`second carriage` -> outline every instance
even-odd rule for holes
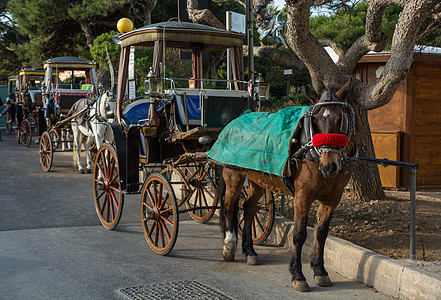
[[[141,220],[147,242],[156,253],[165,255],[171,251],[177,238],[180,214],[188,212],[194,220],[204,223],[210,219],[218,207],[218,200],[215,194],[219,174],[218,169],[205,155],[216,139],[223,127],[246,110],[254,108],[254,98],[248,85],[243,79],[242,34],[198,24],[172,21],[149,25],[117,36],[121,46],[117,91],[116,123],[109,124],[113,131],[114,141],[103,145],[99,150],[96,157],[93,176],[93,186],[96,211],[102,225],[108,229],[114,229],[120,220],[125,194],[141,194]],[[202,75],[203,53],[230,49],[233,63],[233,79],[229,81],[205,80]],[[262,199],[254,220],[253,240],[257,243],[263,242],[271,231],[275,212],[272,194],[268,192]],[[190,52],[192,77],[188,79],[166,78],[166,51],[172,49]],[[134,57],[138,47],[153,49],[153,66],[141,87],[134,68]]]
[[[44,171],[49,171],[52,165],[54,152],[60,145],[63,150],[72,150],[72,146],[73,136],[71,130],[71,118],[67,118],[67,114],[76,101],[82,98],[87,98],[91,99],[96,97],[98,91],[95,69],[96,63],[85,59],[74,57],[56,57],[48,60],[44,62],[44,80],[42,84],[42,96],[44,104],[44,118],[47,130],[41,133],[40,142],[40,163]]]
[[[27,147],[31,145],[33,135],[40,135],[46,128],[46,124],[43,115],[42,103],[41,84],[43,82],[44,74],[44,70],[41,68],[24,68],[16,75],[8,78],[8,103],[13,106],[12,111],[14,112],[6,114],[6,130],[9,135],[14,127],[16,134],[18,143],[21,143]]]

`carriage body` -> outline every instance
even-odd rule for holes
[[[18,75],[11,76],[8,81],[8,94],[11,101],[13,97],[15,108],[15,119],[14,123],[16,128],[17,141],[28,147],[30,146],[33,134],[40,135],[46,130],[46,124],[43,116],[43,112],[42,108],[43,104],[42,99],[41,85],[44,78],[44,69],[40,68],[25,68],[20,71]]]
[[[92,99],[97,96],[98,89],[95,70],[96,63],[85,59],[74,57],[58,57],[47,60],[43,63],[44,69],[44,79],[41,90],[43,95],[44,115],[47,127],[47,131],[43,132],[40,139],[40,163],[44,171],[49,171],[51,167],[53,158],[53,152],[61,145],[62,150],[72,150],[73,146],[73,135],[70,126],[70,118],[65,117],[72,107],[79,99],[86,98]]]
[[[249,92],[254,90],[243,79],[243,35],[199,24],[171,21],[146,26],[117,36],[121,51],[116,94],[117,102],[115,117],[116,122],[111,124],[115,143],[102,146],[97,155],[94,170],[94,193],[96,210],[102,224],[108,229],[112,229],[119,223],[124,193],[141,193],[143,202],[141,211],[145,236],[151,248],[157,253],[165,255],[173,248],[177,233],[179,213],[189,212],[192,218],[203,224],[210,219],[217,207],[217,200],[215,196],[217,170],[205,154],[213,144],[221,131],[228,123],[248,109],[253,109],[254,96]],[[203,79],[203,52],[230,49],[233,62],[232,80]],[[191,51],[192,65],[192,78],[169,78],[165,76],[167,63],[165,59],[166,50]],[[153,49],[153,66],[143,83],[136,77],[134,58],[138,47]],[[187,209],[179,209],[183,204]],[[156,197],[163,200],[151,200]]]
[[[124,190],[129,193],[138,193],[144,181],[138,177],[139,165],[161,164],[165,161],[186,153],[205,152],[212,144],[223,127],[251,106],[252,97],[247,90],[247,83],[243,81],[243,66],[242,47],[243,35],[199,24],[172,21],[149,25],[118,36],[122,46],[118,77],[116,119],[117,124],[113,126],[115,133],[115,142],[119,158],[123,159],[121,153],[126,152],[125,165],[120,167]],[[236,67],[233,80],[229,83],[225,81],[204,79],[202,73],[203,53],[231,48],[236,56]],[[192,78],[168,78],[164,76],[165,51],[174,50],[191,52],[192,62]],[[136,73],[133,69],[133,57],[138,47],[153,49],[153,70],[155,75],[147,79],[144,86],[137,84]],[[136,92],[145,87],[143,95]],[[214,90],[213,85],[221,86]],[[159,90],[153,86],[160,86]],[[204,140],[202,145],[200,139]]]
[[[51,110],[50,114],[57,118],[67,113],[75,102],[82,98],[91,98],[95,96],[97,92],[97,85],[95,69],[96,63],[85,59],[74,57],[57,57],[45,61],[44,66],[45,74],[43,86],[43,91],[45,98],[46,105],[49,99]]]

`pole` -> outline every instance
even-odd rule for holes
[[[287,103],[289,102],[289,98],[290,84],[290,75],[287,75],[287,92],[286,96],[287,94],[287,100],[286,98]]]
[[[246,5],[246,18],[247,24],[248,42],[248,46],[249,68],[249,80],[250,80],[253,87],[254,87],[254,67],[253,46],[253,4],[252,0],[247,0]]]
[[[228,48],[227,51],[227,89],[231,90],[232,89],[231,82],[231,76],[232,78],[231,71],[231,48]],[[228,11],[226,13],[226,30],[231,31],[231,24],[232,22],[231,17],[232,19],[231,13],[232,12]]]
[[[411,261],[416,259],[415,254],[415,242],[416,238],[415,227],[415,202],[416,196],[415,198],[416,182],[416,168],[410,168],[410,257]]]

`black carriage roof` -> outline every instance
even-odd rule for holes
[[[169,22],[164,22],[148,25],[132,31],[119,35],[122,47],[133,46],[143,46],[153,48],[155,41],[166,40],[167,47],[181,49],[190,49],[196,45],[201,47],[202,51],[209,51],[223,49],[235,46],[242,46],[244,35],[238,33],[234,33],[226,30],[195,23],[171,21]]]
[[[91,61],[86,59],[75,57],[55,57],[57,58],[52,58],[45,61],[44,62],[44,68],[46,68],[50,65],[55,65],[62,68],[64,67],[69,68],[92,68],[97,64],[93,61]]]

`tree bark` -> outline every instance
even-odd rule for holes
[[[146,2],[145,0],[144,11],[144,25],[150,25],[151,23],[151,13],[152,11],[155,7],[157,3],[157,0],[147,0]]]
[[[89,49],[91,49],[93,45],[94,40],[94,36],[90,23],[89,23],[85,21],[79,21],[79,23],[84,34],[86,39],[86,44]]]
[[[188,14],[190,18],[193,23],[202,23],[210,25],[210,26],[222,29],[226,29],[224,25],[218,18],[214,16],[210,10],[206,9],[200,10],[198,6],[198,0],[187,0],[187,8]]]

